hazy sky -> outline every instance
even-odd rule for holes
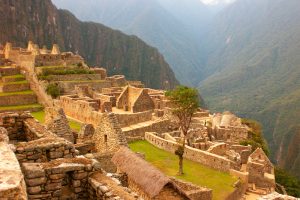
[[[211,5],[214,5],[222,3],[231,3],[236,0],[201,0],[203,3]]]

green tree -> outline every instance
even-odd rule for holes
[[[46,90],[47,94],[51,95],[52,98],[58,98],[56,97],[60,96],[60,89],[58,85],[54,83],[52,83],[48,85],[47,86]]]
[[[256,150],[258,148],[262,148],[266,155],[269,156],[270,153],[269,150],[267,143],[264,138],[263,136],[262,127],[260,123],[254,120],[250,119],[242,119],[242,123],[248,126],[251,130],[248,131],[248,138],[245,140],[240,142],[241,145],[246,145],[244,146],[251,145],[252,147],[252,151]]]
[[[172,103],[172,112],[178,119],[178,123],[183,137],[181,142],[179,142],[179,146],[175,153],[179,158],[179,170],[178,174],[181,175],[183,174],[183,158],[186,140],[186,136],[187,136],[193,114],[196,112],[199,106],[199,98],[197,90],[193,88],[191,88],[184,86],[177,86],[174,90],[165,92],[168,98]]]

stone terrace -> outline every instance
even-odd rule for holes
[[[42,106],[38,104],[36,95],[30,88],[30,84],[26,79],[24,74],[20,70],[20,69],[14,66],[7,66],[5,67],[0,67],[1,80],[0,85],[0,112],[11,111],[19,110],[20,111],[24,110],[37,111],[42,109]]]

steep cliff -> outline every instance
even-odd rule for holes
[[[77,52],[85,58],[89,65],[94,65],[106,67],[109,74],[125,74],[128,80],[142,80],[147,86],[155,88],[172,88],[178,83],[173,72],[165,61],[163,57],[155,48],[151,47],[135,36],[129,36],[100,24],[89,22],[81,22],[69,12],[64,10],[59,10],[54,6],[50,0],[28,0],[24,1],[12,0],[0,0],[0,43],[11,42],[15,45],[25,47],[28,41],[31,40],[40,45],[45,45],[49,47],[54,43],[59,44],[62,50],[68,51]]]

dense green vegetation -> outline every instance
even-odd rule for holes
[[[60,89],[58,85],[54,83],[50,83],[49,85],[48,83],[46,90],[47,94],[51,95],[52,98],[58,98],[56,97],[60,96],[61,92],[60,94]]]
[[[262,123],[264,135],[270,147],[271,158],[274,162],[278,160],[278,164],[296,175],[300,178],[300,157],[299,142],[295,144],[294,140],[299,131],[300,101],[300,59],[299,55],[300,49],[300,28],[299,24],[300,16],[300,1],[296,0],[283,1],[279,0],[242,0],[235,3],[227,8],[216,18],[203,42],[207,63],[203,70],[205,78],[198,86],[209,109],[213,111],[220,111],[229,110],[245,118],[254,119]]]
[[[268,155],[270,154],[267,144],[263,136],[261,124],[258,122],[254,120],[248,119],[242,119],[242,123],[248,126],[251,130],[249,131],[248,132],[249,135],[247,140],[241,142],[240,144],[243,145],[247,146],[249,143],[252,147],[252,151],[253,151],[258,148],[262,148],[264,152]]]
[[[197,185],[204,186],[213,189],[213,199],[216,200],[225,199],[234,189],[233,185],[237,180],[236,178],[229,175],[229,174],[218,171],[189,160],[184,159],[184,175],[177,176],[178,168],[178,159],[176,155],[157,148],[151,144],[146,141],[138,141],[129,144],[130,148],[135,152],[139,152],[145,154],[145,159],[167,175],[175,177],[182,180],[191,182]]]
[[[88,69],[74,69],[70,68],[72,69],[47,69],[43,70],[42,76],[55,75],[61,75],[78,74],[94,74],[95,72]]]
[[[289,173],[284,170],[279,168],[275,168],[275,172],[276,182],[283,186],[288,194],[295,197],[300,197],[300,181]]]

